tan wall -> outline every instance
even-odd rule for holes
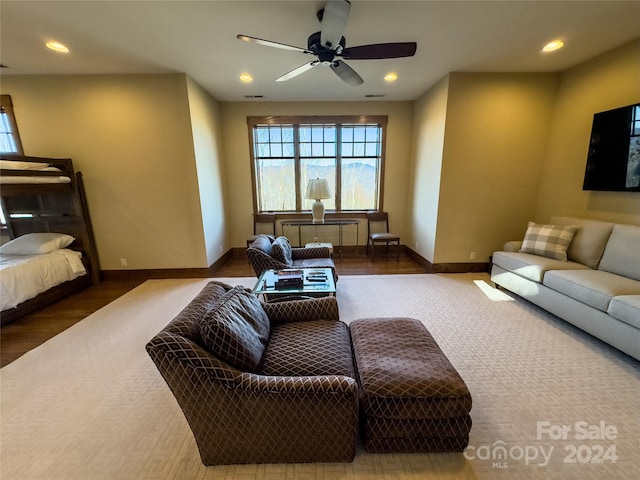
[[[450,78],[437,231],[435,255],[435,263],[456,263],[474,261],[470,257],[470,252],[477,252],[475,261],[487,262],[491,254],[510,238],[514,227],[534,214],[540,181],[540,171],[544,158],[557,84],[557,74],[494,74],[452,73]]]
[[[104,270],[121,269],[120,258],[127,258],[129,269],[177,268],[208,267],[197,185],[186,78],[184,74],[161,75],[3,76],[2,92],[12,96],[22,141],[27,155],[73,158],[75,169],[83,172],[101,266]]]
[[[201,221],[203,226],[207,260],[209,266],[228,249],[228,242],[226,238],[225,204],[224,197],[224,176],[222,156],[222,134],[220,112],[218,102],[190,78],[188,78],[189,106],[192,128],[200,203]]]
[[[412,168],[408,214],[410,230],[406,244],[423,257],[433,263],[437,228],[440,187],[449,84],[448,75],[414,103],[413,114],[413,131]]]
[[[469,252],[476,252],[476,261],[483,262],[507,240],[522,238],[528,220],[548,221],[552,215],[568,215],[636,224],[640,224],[640,197],[637,193],[589,192],[581,191],[593,113],[640,102],[640,43],[635,41],[559,74],[522,74],[454,73],[431,89],[414,103],[414,149],[412,153],[414,187],[409,202],[413,226],[410,240],[407,244],[433,263],[462,263],[471,261]],[[445,119],[443,148],[441,144],[441,121]],[[442,153],[438,166],[438,151],[441,147]],[[437,221],[432,220],[437,207]]]
[[[411,102],[266,102],[234,102],[221,104],[223,123],[225,170],[227,183],[229,186],[227,199],[229,224],[228,238],[232,246],[239,247],[244,246],[248,235],[252,233],[252,219],[253,207],[247,121],[246,116],[276,115],[388,115],[388,120],[384,196],[384,209],[389,212],[391,228],[400,234],[402,240],[407,237],[409,227],[407,223],[406,211],[408,193],[411,140],[412,106]],[[355,235],[352,228],[344,227],[344,244],[355,244]],[[337,241],[333,232],[322,229],[318,229],[319,240]],[[366,222],[359,227],[359,244],[363,245],[366,238]],[[297,231],[285,231],[285,235],[297,238]]]
[[[553,117],[548,151],[542,172],[541,185],[536,214],[536,218],[541,222],[549,221],[551,215],[564,215],[600,219],[623,223],[640,224],[640,192],[591,192],[582,190],[582,186],[592,123],[594,113],[640,102],[640,40],[635,41],[574,67],[562,74],[558,96]]]
[[[540,169],[543,161],[558,75],[550,74],[503,74],[451,73],[446,87],[441,82],[425,94],[416,104],[416,131],[420,136],[414,160],[416,164],[416,185],[413,200],[414,209],[421,208],[430,212],[423,227],[414,210],[414,242],[434,247],[425,258],[434,263],[487,262],[490,255],[508,239],[512,238],[514,226],[534,215],[540,179]],[[434,208],[437,208],[437,224],[433,222]],[[433,141],[428,133],[430,127],[435,133]],[[444,117],[446,122],[444,129],[440,126]],[[428,151],[430,155],[422,155],[421,149]],[[471,252],[475,252],[476,258],[471,260]],[[443,153],[438,160],[439,149]],[[444,145],[441,135],[444,130]]]
[[[120,258],[126,258],[131,269],[204,268],[220,257],[222,250],[243,246],[251,231],[252,197],[246,117],[261,115],[389,115],[384,206],[390,214],[392,229],[400,234],[403,241],[433,263],[469,263],[469,253],[475,250],[477,262],[483,262],[508,239],[521,238],[528,220],[545,221],[556,213],[640,224],[640,196],[636,193],[583,192],[581,188],[592,116],[596,112],[640,101],[640,45],[636,41],[582,64],[562,74],[496,74],[452,73],[414,102],[243,102],[219,103],[183,74],[161,75],[3,76],[1,91],[12,96],[26,154],[73,158],[75,167],[84,173],[102,269],[121,269]],[[367,227],[362,224],[358,243],[363,246]],[[356,243],[352,233],[345,231],[345,244]]]

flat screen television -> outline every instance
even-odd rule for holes
[[[594,114],[588,155],[583,186],[583,190],[602,191],[627,191],[640,192],[640,103]]]

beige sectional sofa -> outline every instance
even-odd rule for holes
[[[640,361],[640,226],[617,224],[599,221],[566,217],[552,217],[550,224],[563,227],[577,226],[566,251],[567,260],[563,260],[522,252],[522,242],[508,242],[502,251],[495,252],[492,259],[491,280],[496,284],[526,299]]]

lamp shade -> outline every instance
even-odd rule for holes
[[[331,198],[331,195],[327,179],[315,178],[317,179],[310,179],[308,182],[305,198],[318,200]]]
[[[313,223],[323,223],[324,219],[325,207],[321,200],[331,198],[331,196],[327,179],[315,178],[317,179],[310,179],[308,183],[305,198],[310,199],[316,199],[312,206],[312,213]]]

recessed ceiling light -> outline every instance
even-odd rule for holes
[[[564,46],[564,42],[561,40],[553,40],[545,45],[542,50],[542,52],[547,53],[555,51],[560,49]]]
[[[392,72],[388,72],[384,77],[384,80],[388,82],[392,82],[396,81],[398,77],[396,73]]]
[[[47,46],[46,47],[54,51],[61,53],[69,53],[69,49],[63,44],[59,42],[55,41],[48,41],[45,45]]]
[[[239,76],[240,81],[244,83],[250,83],[253,81],[253,77],[249,74],[248,73],[244,73]]]

